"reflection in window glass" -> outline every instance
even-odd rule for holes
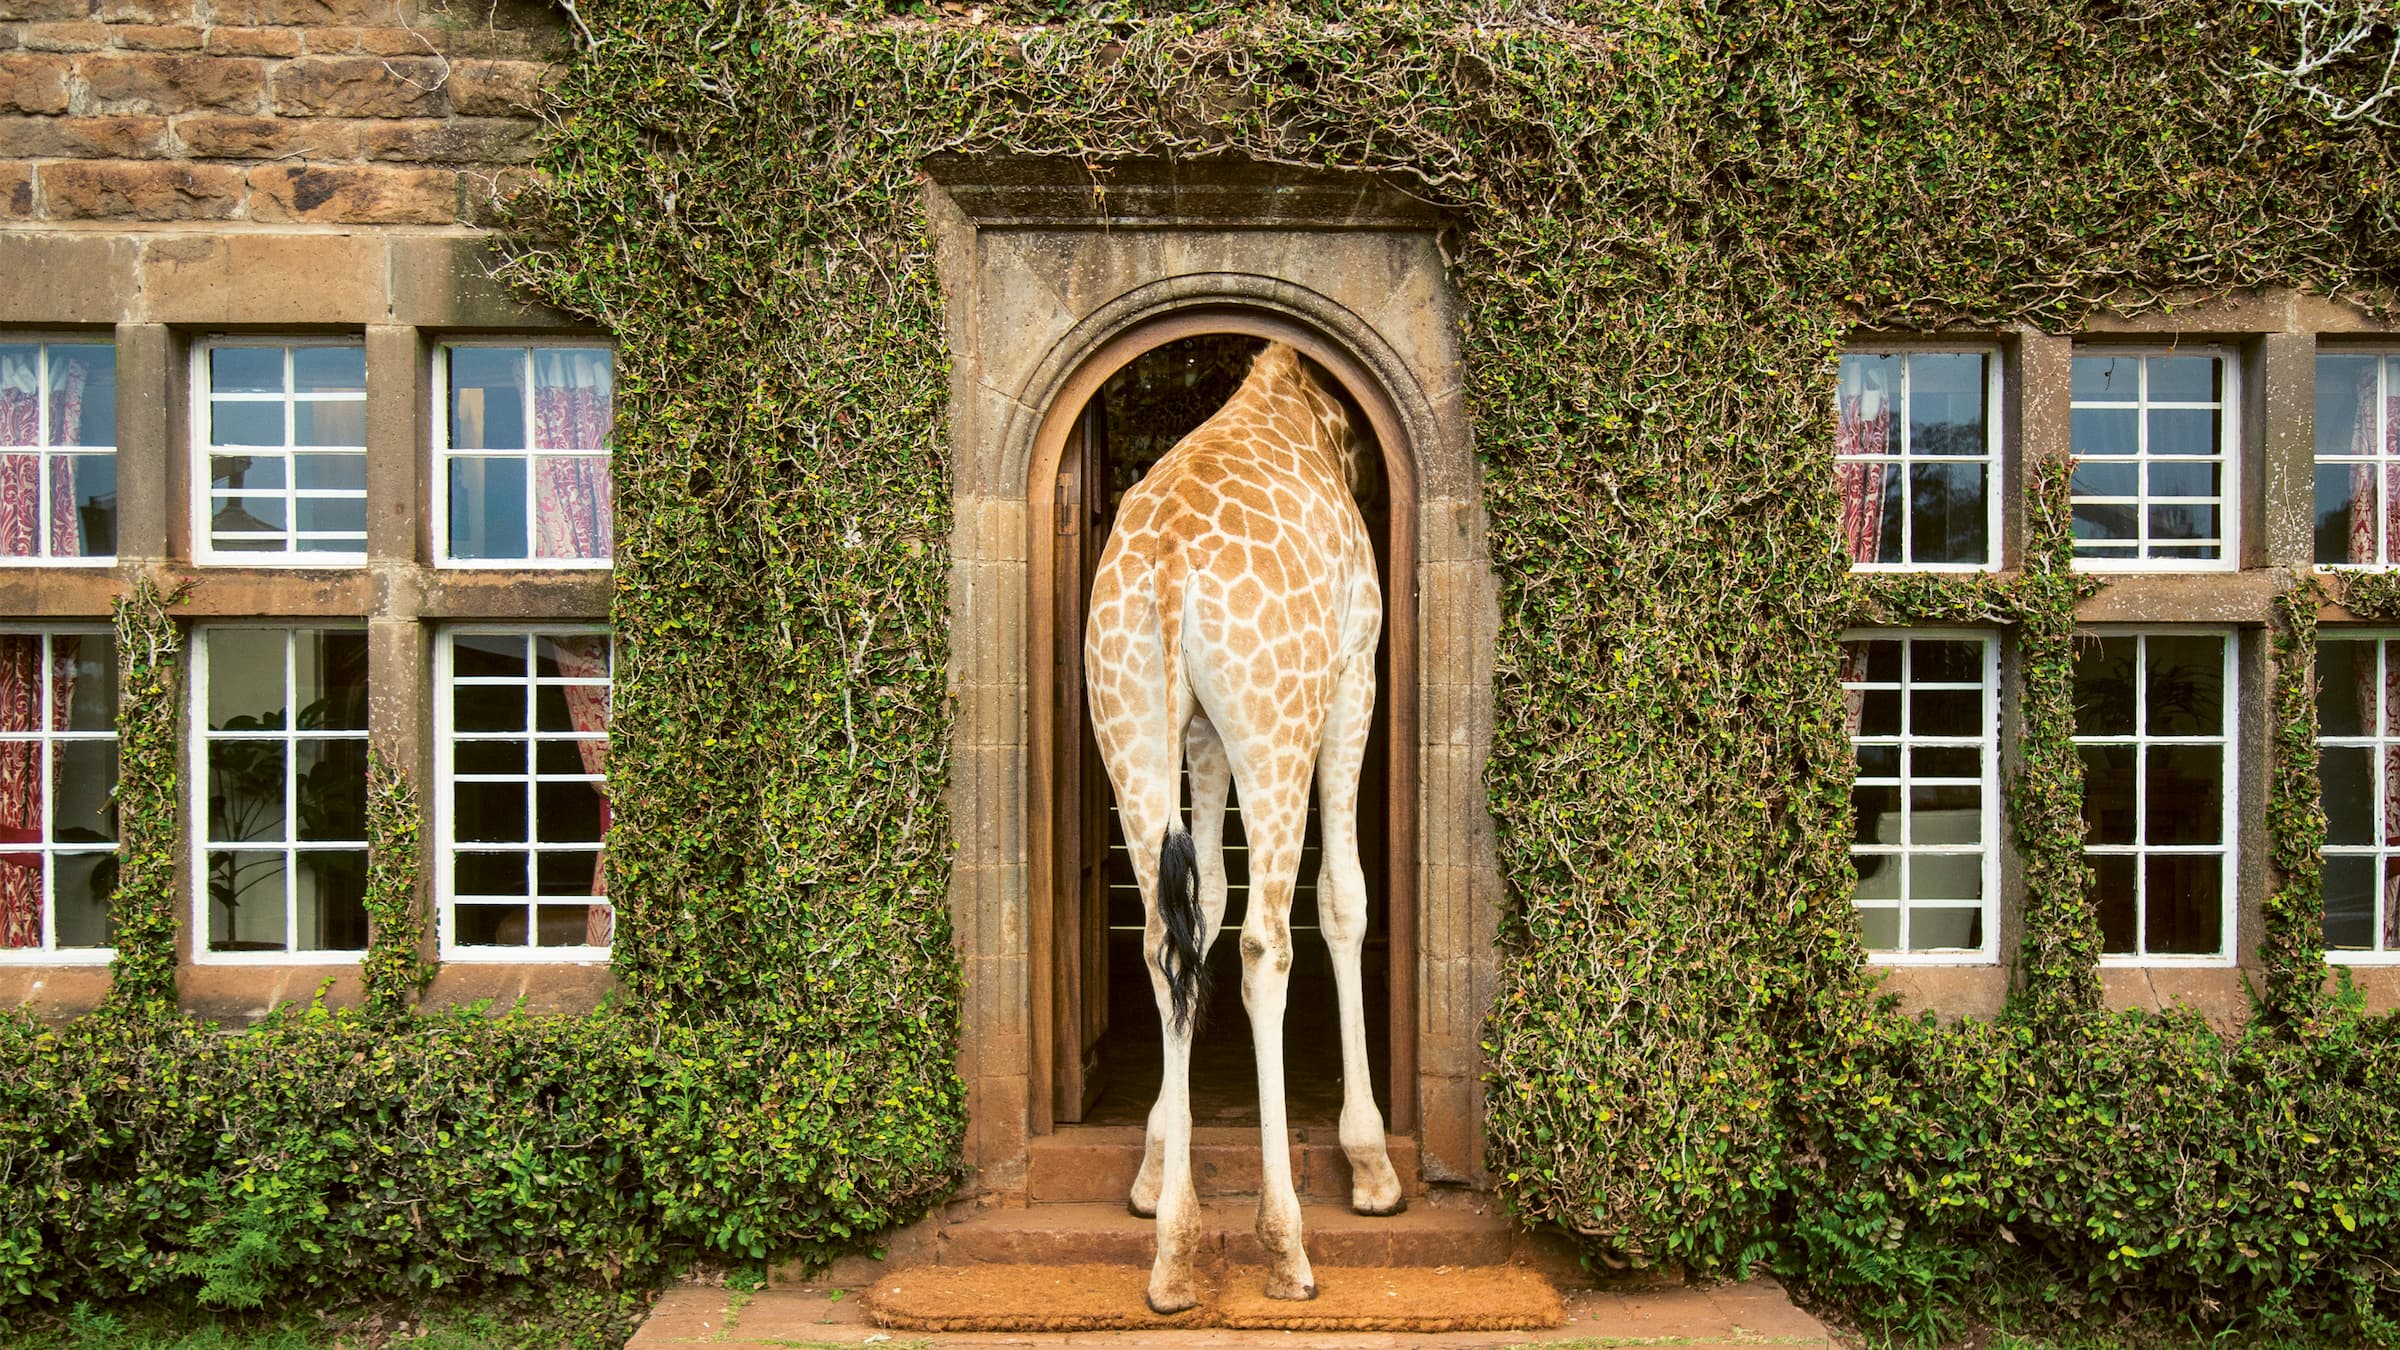
[[[2317,357],[2314,496],[2315,518],[2315,562],[2324,566],[2383,568],[2400,561],[2400,417],[2393,401],[2400,398],[2390,356],[2338,352]]]
[[[364,351],[358,344],[222,343],[205,348],[206,424],[193,437],[204,468],[207,551],[214,561],[301,561],[339,563],[363,560],[366,540]]]
[[[208,950],[219,953],[358,952],[366,943],[367,649],[363,631],[211,626],[197,632],[197,705],[202,715],[200,788],[205,794],[204,885],[201,897]]]
[[[1915,352],[1898,354],[1852,354],[1842,357],[1836,419],[1837,479],[1843,498],[1841,529],[1853,566],[1978,568],[1989,564],[1995,422],[1989,406],[1989,355],[1979,352]]]
[[[439,891],[443,899],[447,949],[534,950],[569,956],[606,950],[613,937],[613,912],[607,900],[601,848],[613,814],[606,791],[607,731],[613,654],[610,636],[604,629],[508,630],[462,629],[445,634],[448,673],[441,686],[438,714],[445,791]]]
[[[1855,898],[1866,946],[1874,952],[1989,956],[1992,931],[1991,861],[1997,826],[1993,780],[1996,744],[1996,639],[1987,635],[1925,636],[1896,634],[1853,637],[1841,645],[1846,721],[1855,755],[1853,862],[1859,878]]]
[[[2317,645],[2320,781],[2327,826],[2323,871],[2325,948],[2334,960],[2400,957],[2400,639],[2380,635],[2322,637]]]
[[[116,884],[116,667],[113,635],[106,629],[65,628],[46,631],[0,630],[0,959],[49,957],[79,951],[104,956],[114,937],[110,904]]]
[[[2071,490],[2077,561],[2104,564],[2212,564],[2229,559],[2230,512],[2226,361],[2215,354],[2125,354],[2079,354],[2072,360],[2070,430],[2074,463]]]
[[[2231,643],[2223,634],[2165,632],[2084,637],[2078,644],[2074,672],[2077,742],[2084,772],[2085,858],[2091,867],[2105,954],[2124,957],[2221,956],[2229,950],[2226,917],[2231,889],[2229,686]]]
[[[0,560],[106,560],[114,555],[116,522],[116,367],[112,343],[0,343]]]
[[[604,347],[529,347],[451,346],[443,350],[447,376],[446,437],[440,470],[447,508],[443,558],[456,562],[526,561],[560,565],[606,562],[613,554],[613,507],[608,453],[613,414],[612,354]]]

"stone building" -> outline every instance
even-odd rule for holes
[[[0,720],[0,943],[0,1002],[63,1017],[93,1006],[105,984],[112,706],[109,607],[138,575],[183,588],[191,640],[182,995],[191,1012],[239,1021],[331,982],[335,1000],[356,998],[366,746],[410,769],[424,791],[433,1004],[522,997],[536,1009],[587,1009],[608,986],[609,909],[598,884],[609,668],[608,335],[522,303],[489,277],[489,227],[536,145],[531,106],[567,39],[554,13],[523,0],[0,0]],[[1168,395],[1205,387],[1259,339],[1292,340],[1346,386],[1384,454],[1376,517],[1389,609],[1375,781],[1377,1057],[1390,1124],[1424,1179],[1482,1182],[1480,1022],[1492,1001],[1501,888],[1482,790],[1498,615],[1437,220],[1412,199],[1332,180],[1250,170],[1126,171],[1103,204],[1071,176],[934,163],[925,186],[949,305],[956,619],[953,914],[965,965],[969,1156],[985,1188],[1052,1199],[1118,1193],[1141,1097],[1107,1090],[1142,1049],[1104,794],[1083,742],[1073,634],[1112,493],[1191,416]],[[2088,606],[2095,824],[2112,1002],[2243,1015],[2265,891],[2265,628],[2288,570],[2393,561],[2400,366],[2356,313],[2279,294],[2057,334],[1863,335],[1842,370],[1843,538],[1864,570],[2017,568],[2030,464],[2073,451],[2085,557],[2114,583]],[[1861,922],[1909,1004],[1961,1016],[1999,1009],[2021,912],[1996,783],[2012,752],[2013,657],[1992,631],[1860,634],[1845,668],[1860,759]],[[2400,703],[2383,706],[2400,639],[2362,630],[2329,656],[2345,674],[2325,742],[2334,818],[2329,932],[2380,1008],[2400,993],[2399,833],[2376,812],[2399,812]],[[1210,1070],[1238,1098],[1241,1062]]]

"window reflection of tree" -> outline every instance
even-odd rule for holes
[[[288,737],[212,740],[209,757],[209,838],[208,883],[211,901],[224,911],[226,938],[217,946],[230,950],[283,950],[288,942],[236,938],[242,907],[252,890],[282,876],[287,846],[296,841],[363,841],[364,744],[356,739],[315,740],[316,762],[293,776],[292,820],[282,821],[286,756],[298,752],[301,742]],[[344,948],[363,945],[364,934],[350,914],[363,894],[365,859],[362,849],[302,849],[295,854],[316,880],[321,946]],[[358,726],[362,691],[345,690],[303,706],[295,734]],[[283,709],[233,716],[219,731],[269,734],[286,730]],[[267,897],[281,922],[285,890],[278,884]]]

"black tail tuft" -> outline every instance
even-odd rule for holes
[[[1180,828],[1169,830],[1162,843],[1158,881],[1159,909],[1166,936],[1156,961],[1167,982],[1172,1013],[1177,1030],[1196,1030],[1208,1002],[1210,982],[1203,956],[1196,850],[1191,834]]]

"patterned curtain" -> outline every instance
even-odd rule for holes
[[[613,556],[613,518],[609,469],[605,453],[612,418],[608,352],[572,349],[536,353],[535,444],[543,451],[584,451],[579,455],[542,455],[535,466],[535,557],[544,558],[603,559]]]
[[[1898,467],[1883,462],[1862,462],[1848,457],[1892,453],[1894,422],[1889,396],[1882,389],[1870,387],[1857,394],[1843,394],[1837,401],[1837,481],[1842,494],[1841,523],[1843,538],[1853,562],[1878,562],[1882,534],[1886,476]]]
[[[0,851],[9,845],[40,844],[42,833],[41,742],[29,739],[0,742]],[[42,945],[43,855],[37,850],[0,852],[0,948],[37,948]],[[0,731],[31,732],[38,728],[41,638],[22,634],[0,637]]]
[[[2380,462],[2353,465],[2348,560],[2354,564],[2374,566],[2385,560],[2400,561],[2400,512],[2385,511],[2384,546],[2378,558],[2375,474],[2392,474],[2392,465]],[[2400,430],[2400,397],[2393,400],[2384,418],[2378,419],[2376,370],[2371,365],[2355,388],[2352,454],[2377,456],[2380,429],[2382,456],[2400,452],[2394,441]],[[2392,643],[2377,643],[2386,650],[2386,673],[2380,693],[2384,715],[2378,719],[2377,662],[2361,662],[2355,679],[2362,728],[2379,728],[2387,738],[2400,729],[2400,662],[2390,660]],[[2384,748],[2384,762],[2377,767],[2386,816],[2384,845],[2400,847],[2400,749]],[[2400,874],[2381,880],[2383,937],[2386,948],[2400,948]]]
[[[63,372],[54,364],[51,396],[52,432],[51,446],[81,446],[84,395],[90,374],[89,362],[82,359],[65,360]],[[51,530],[50,547],[51,556],[74,557],[81,555],[79,520],[75,508],[74,475],[75,457],[63,456],[52,459],[50,469]]]
[[[37,550],[39,524],[39,455],[28,453],[0,454],[0,556],[21,557],[33,555]],[[38,447],[42,442],[40,421],[38,347],[25,347],[0,356],[0,447]]]
[[[553,638],[560,674],[569,679],[607,679],[610,673],[608,636],[602,635]],[[608,720],[610,690],[605,686],[569,686],[563,689],[572,725],[577,732],[606,732]],[[595,946],[607,946],[613,935],[613,909],[605,904],[588,907],[586,943]],[[604,737],[576,743],[585,772],[597,775],[605,774],[608,743]],[[614,813],[604,784],[598,786],[601,835],[605,838]],[[604,858],[596,855],[590,895],[605,896]]]

